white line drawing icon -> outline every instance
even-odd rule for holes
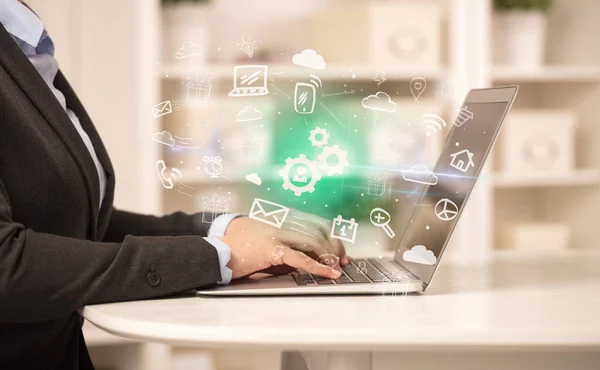
[[[253,106],[245,106],[243,110],[239,111],[236,116],[236,121],[241,122],[245,122],[259,120],[263,118],[263,113],[255,107]]]
[[[286,165],[279,173],[283,180],[283,184],[282,187],[287,190],[292,190],[296,196],[300,196],[305,192],[313,193],[315,190],[315,185],[321,178],[317,163],[313,161],[308,160],[304,154],[301,154],[295,158],[288,157],[286,160]]]
[[[167,168],[164,160],[158,160],[156,163],[156,169],[160,180],[164,188],[169,189],[174,189],[174,182],[181,179],[182,175],[181,171],[176,168],[172,168],[167,174]]]
[[[381,208],[377,207],[372,210],[370,214],[370,221],[374,226],[382,228],[388,236],[388,237],[393,238],[395,237],[395,233],[388,224],[391,222],[391,217],[389,213],[385,210]]]
[[[455,127],[460,127],[470,120],[474,118],[474,113],[468,110],[468,106],[463,106],[460,110],[454,122]]]
[[[367,267],[366,261],[359,261],[358,265],[357,266],[357,273],[362,273],[366,275],[367,275],[368,272]]]
[[[175,145],[175,141],[172,136],[170,132],[166,131],[161,131],[163,132],[158,132],[152,135],[152,140],[161,144],[163,144],[167,146],[172,147]]]
[[[325,172],[329,176],[336,174],[341,175],[343,171],[349,164],[347,158],[347,152],[341,149],[340,149],[338,145],[334,145],[332,146],[327,146],[323,147],[323,151],[318,155],[318,159],[320,164],[319,168]],[[331,157],[335,157],[334,164],[331,163]]]
[[[373,77],[373,79],[376,83],[377,81],[377,86],[379,86],[387,80],[386,76],[386,72],[380,71],[382,72],[377,72],[375,77]]]
[[[339,257],[332,254],[324,254],[319,256],[317,262],[321,264],[329,267],[333,270],[337,269],[339,265]]]
[[[378,111],[393,113],[397,110],[397,104],[391,100],[391,98],[386,92],[379,91],[374,95],[370,95],[362,99],[362,106],[368,109]]]
[[[241,153],[242,157],[252,160],[260,159],[262,155],[262,143],[254,138],[250,138],[242,141]]]
[[[220,176],[223,172],[222,160],[220,156],[204,156],[203,161],[205,164],[204,168],[206,173],[212,178],[216,178]]]
[[[438,182],[438,177],[434,173],[434,172],[428,169],[427,166],[418,164],[412,167],[412,169],[404,171],[403,175],[403,179],[410,182],[428,185],[436,185]]]
[[[203,196],[201,199],[202,215],[202,223],[212,223],[217,216],[228,213],[229,202],[230,198],[223,196],[219,196],[218,194],[214,194],[210,197]]]
[[[338,117],[321,101],[320,104],[336,121],[337,122],[343,127],[346,127],[346,125],[342,123]]]
[[[403,255],[403,259],[408,262],[429,265],[435,265],[437,259],[432,251],[428,250],[424,245],[414,245],[411,249],[404,252]]]
[[[439,116],[434,114],[423,114],[424,123],[426,128],[426,136],[430,136],[438,131],[442,130],[442,128],[447,126],[445,120]]]
[[[228,94],[230,97],[257,96],[267,95],[269,92],[267,88],[267,81],[268,65],[243,65],[243,66],[234,66],[234,89]]]
[[[289,208],[267,200],[255,198],[251,207],[249,214],[249,218],[279,228],[281,228],[287,217],[289,212]]]
[[[200,147],[195,146],[192,144],[191,143],[192,138],[182,137],[175,136],[176,141],[176,145],[175,146],[179,148],[190,149],[196,149]]]
[[[314,111],[316,100],[317,95],[316,90],[318,88],[322,88],[322,83],[319,77],[311,74],[310,76],[311,78],[310,83],[301,82],[297,82],[295,86],[294,93],[294,108],[297,113],[302,114],[312,114]]]
[[[419,98],[423,93],[425,90],[426,86],[426,82],[425,78],[421,77],[416,77],[411,80],[410,85],[410,89],[412,94],[414,98],[417,103],[419,102]]]
[[[310,49],[305,49],[299,54],[295,54],[292,59],[292,62],[297,65],[314,69],[318,70],[322,70],[326,68],[326,63],[323,57],[314,50]]]
[[[387,177],[383,176],[373,176],[369,177],[368,182],[367,194],[377,196],[383,196],[385,193],[387,185]]]
[[[453,168],[457,169],[462,172],[466,173],[470,168],[474,166],[473,153],[466,149],[457,152],[450,155],[452,159],[450,164]]]
[[[444,98],[449,98],[453,96],[455,91],[455,83],[453,78],[449,77],[447,78],[442,80],[440,84],[439,92],[439,96],[443,97]]]
[[[245,176],[245,180],[246,180],[256,185],[260,185],[262,184],[262,180],[258,174],[254,173],[250,173]]]
[[[289,223],[297,226],[298,227],[290,226],[290,230],[293,230],[312,237],[315,238],[317,237],[315,235],[308,232],[305,230],[308,230],[308,227],[299,222],[291,220]],[[300,221],[304,220],[300,216],[292,215],[291,217]],[[299,227],[303,228],[301,229],[297,228]]]
[[[458,206],[448,198],[444,198],[437,202],[435,209],[435,213],[438,218],[443,221],[450,221],[454,219],[458,214]]]
[[[398,157],[400,150],[400,145],[399,140],[395,139],[386,139],[384,140],[378,141],[374,148],[375,152],[374,154],[376,159],[383,160],[392,160]]]
[[[338,215],[333,221],[330,236],[332,238],[343,240],[351,243],[355,243],[356,236],[358,225],[353,217],[349,220],[343,219],[341,215]]]
[[[272,255],[273,259],[276,260],[280,259],[284,254],[283,250],[284,250],[283,246],[277,245],[276,245],[273,250]]]
[[[207,76],[192,76],[186,78],[186,101],[190,102],[203,103],[207,103],[210,97],[212,89],[212,79]]]
[[[192,197],[193,195],[194,188],[185,184],[180,181],[182,177],[182,172],[178,169],[173,167],[168,172],[164,160],[160,160],[156,162],[156,169],[160,180],[162,184],[165,189],[172,189],[177,186],[176,190],[180,193],[184,195]]]
[[[166,115],[172,113],[175,109],[174,110],[174,105],[171,101],[167,100],[152,106],[152,113],[154,118],[158,118]]]
[[[309,141],[311,141],[312,146],[321,148],[322,147],[328,143],[329,135],[325,128],[316,127],[316,128],[310,131]]]
[[[198,44],[194,42],[186,42],[182,45],[181,49],[180,47],[175,55],[176,60],[177,59],[182,59],[187,58],[193,56],[201,55],[203,52],[203,48]]]
[[[177,191],[181,194],[191,197],[193,196],[193,191],[196,189],[192,187],[182,183],[179,183],[177,187]]]
[[[238,46],[238,50],[243,51],[250,58],[252,58],[254,54],[254,50],[257,49],[256,44],[256,42],[251,40],[249,37],[247,41],[243,38],[242,37],[242,41],[243,42],[235,44]]]

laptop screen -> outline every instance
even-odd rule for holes
[[[422,280],[426,285],[430,283],[441,256],[477,179],[516,93],[517,87],[472,90],[459,112],[442,150],[434,171],[434,178],[424,190],[395,256],[395,260]]]

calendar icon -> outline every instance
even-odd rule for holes
[[[339,215],[333,219],[333,222],[330,236],[333,238],[342,240],[347,241],[351,243],[355,242],[358,223],[356,223],[354,217],[349,220],[343,219],[341,215]]]

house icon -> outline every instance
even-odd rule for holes
[[[473,159],[473,153],[466,149],[452,154],[451,155],[452,159],[450,165],[455,168],[463,172],[467,172],[474,164]]]

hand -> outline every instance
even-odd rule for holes
[[[231,221],[222,239],[231,248],[231,258],[227,266],[233,271],[233,279],[245,277],[257,272],[262,272],[272,274],[286,274],[298,268],[314,274],[333,279],[340,277],[340,272],[337,268],[338,261],[346,266],[352,259],[346,255],[344,247],[339,240],[329,238],[331,223],[319,217],[292,209],[281,228],[277,228],[246,217],[240,217]],[[316,260],[325,255],[336,258],[322,258],[319,264]],[[329,263],[329,266],[322,263]]]

